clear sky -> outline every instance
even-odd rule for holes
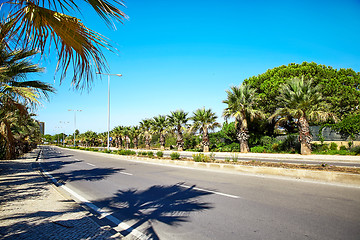
[[[271,68],[291,63],[314,62],[338,68],[353,68],[356,72],[360,71],[360,0],[324,1],[320,0],[288,1],[194,0],[173,1],[167,0],[126,0],[126,8],[121,9],[130,17],[122,24],[117,24],[117,31],[110,30],[89,8],[82,7],[82,18],[85,25],[111,39],[114,46],[120,51],[116,54],[105,52],[111,73],[121,73],[123,77],[111,77],[111,127],[137,125],[141,120],[180,109],[190,112],[203,107],[210,108],[217,113],[220,122],[224,122],[221,116],[225,106],[222,102],[226,97],[226,90],[233,85],[240,85],[244,79],[262,73]],[[57,94],[53,94],[49,102],[45,102],[37,111],[37,119],[45,122],[46,133],[53,134],[59,132],[72,133],[74,129],[74,114],[67,109],[82,109],[77,115],[77,127],[82,133],[88,130],[103,132],[107,131],[107,77],[93,83],[91,91],[82,93],[71,90],[70,77],[61,85],[56,81]],[[56,60],[49,60],[41,64],[47,71],[36,78],[54,84],[53,70],[56,65]]]

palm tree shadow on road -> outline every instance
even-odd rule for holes
[[[126,237],[133,229],[136,229],[141,226],[142,232],[152,239],[159,239],[152,223],[159,222],[172,226],[177,226],[184,222],[188,222],[190,213],[208,210],[212,208],[211,204],[200,200],[199,198],[212,194],[204,191],[196,190],[194,186],[187,188],[181,186],[181,183],[169,186],[159,185],[155,185],[145,190],[132,189],[124,190],[119,190],[114,197],[105,199],[93,203],[97,206],[105,206],[110,209],[111,212],[125,222],[130,221],[133,223],[129,228],[122,231],[121,234]]]

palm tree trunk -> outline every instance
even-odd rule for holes
[[[148,150],[150,149],[150,141],[149,136],[146,136],[145,139],[145,143],[147,151]]]
[[[203,131],[202,144],[203,142],[203,152],[209,152],[209,144],[210,146],[209,140],[208,129],[206,128],[204,128]]]
[[[181,131],[178,131],[177,138],[177,145],[178,151],[183,151],[184,141],[183,142],[183,137]]]
[[[13,135],[11,131],[10,124],[5,120],[3,120],[4,125],[5,129],[5,133],[6,149],[5,159],[9,160],[10,159],[15,159],[16,157],[15,144],[15,140]]]
[[[137,137],[134,137],[133,142],[134,146],[134,150],[135,149],[139,148],[137,146],[138,142]]]
[[[246,153],[250,151],[249,149],[248,142],[249,136],[247,126],[247,122],[245,118],[240,124],[242,124],[241,125],[238,131],[237,136],[238,141],[239,139],[240,145],[240,152],[242,153]]]
[[[160,148],[162,151],[165,150],[165,138],[163,134],[161,132],[160,135],[160,139],[159,140],[161,148],[160,146]]]
[[[312,135],[310,134],[310,130],[308,122],[306,118],[305,117],[301,117],[300,119],[299,117],[298,127],[299,125],[299,141],[301,145],[301,154],[304,155],[310,155],[311,153],[311,147]]]

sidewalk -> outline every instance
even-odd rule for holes
[[[101,227],[95,222],[92,219],[89,212],[85,210],[73,201],[60,194],[52,185],[45,181],[38,171],[32,168],[39,150],[36,150],[20,159],[12,160],[0,161],[0,189],[2,197],[0,199],[0,239],[92,239],[115,239],[120,237],[113,237],[109,227]]]

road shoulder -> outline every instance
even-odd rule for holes
[[[40,172],[35,169],[33,165],[38,153],[37,149],[20,159],[3,161],[0,162],[0,190],[3,196],[0,201],[0,239],[105,239],[116,238],[108,227],[102,227],[93,221],[91,214],[72,200],[61,194],[41,176]]]

